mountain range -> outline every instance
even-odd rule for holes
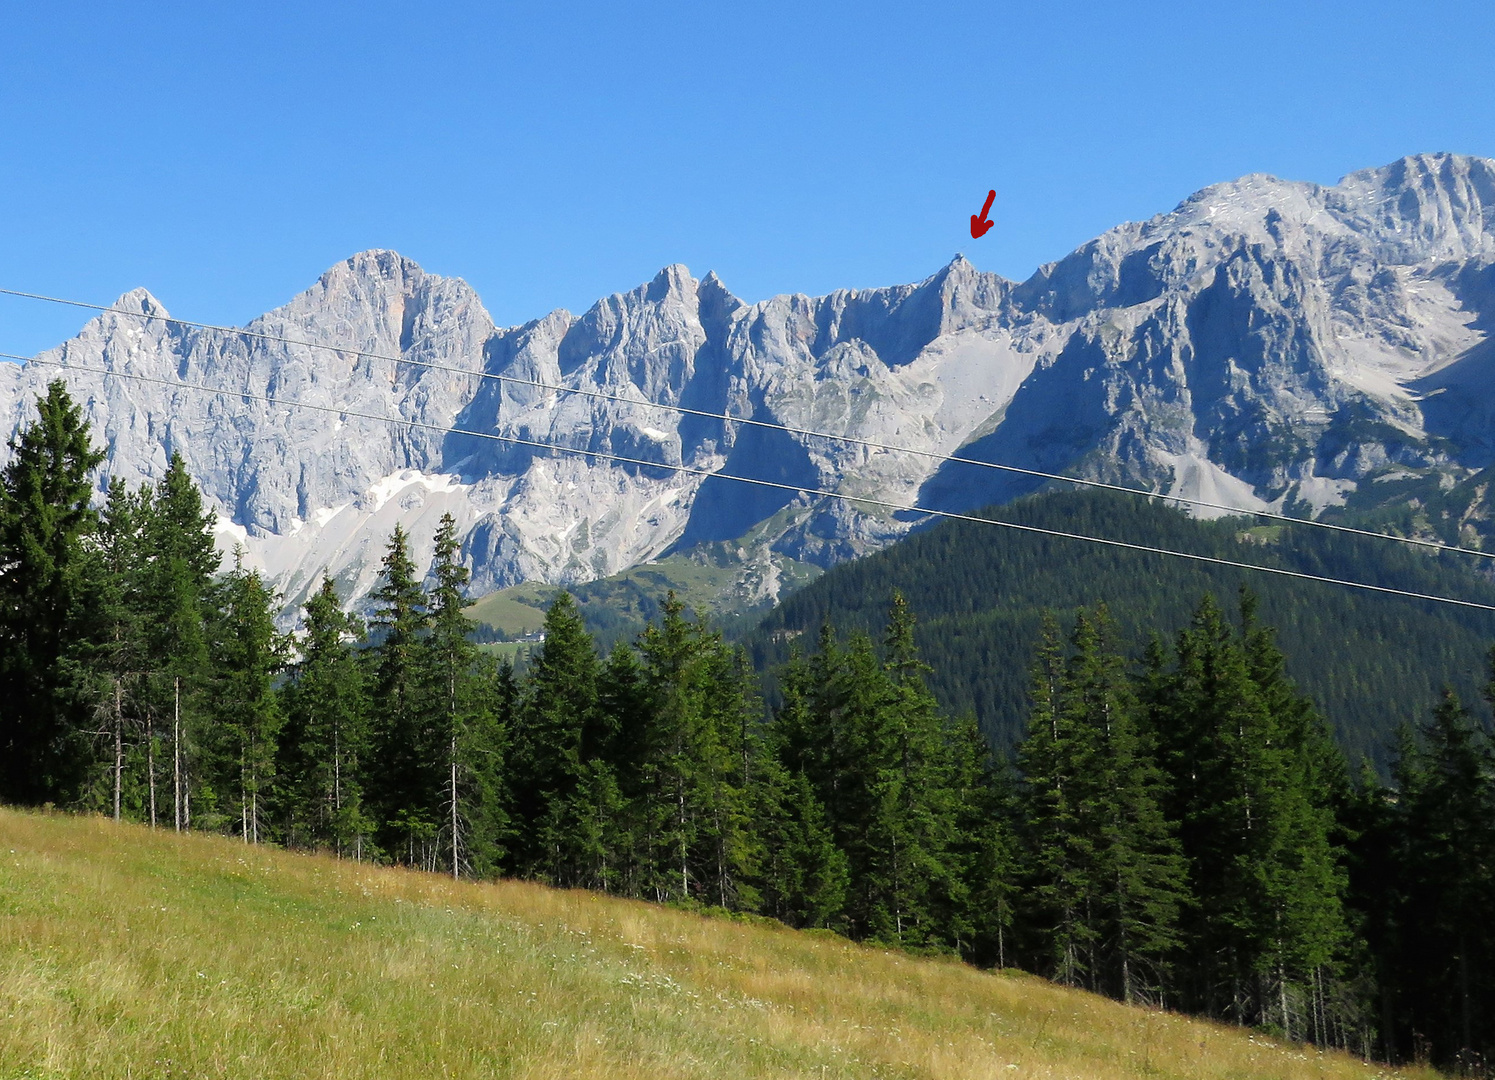
[[[105,470],[133,483],[158,477],[179,451],[217,513],[224,547],[240,543],[295,607],[327,570],[350,596],[367,593],[394,523],[404,523],[423,562],[440,515],[456,516],[476,594],[522,582],[582,583],[700,544],[736,543],[743,578],[760,601],[778,595],[789,564],[825,567],[894,542],[923,520],[880,503],[961,511],[1011,499],[1039,485],[1029,477],[698,415],[718,412],[827,434],[1113,482],[1228,505],[1318,516],[1395,511],[1409,529],[1480,547],[1492,537],[1488,468],[1495,459],[1495,160],[1435,153],[1352,174],[1331,187],[1255,175],[1204,189],[1147,222],[1122,224],[1019,283],[979,270],[961,256],[917,284],[742,302],[712,273],[698,280],[679,264],[577,316],[561,309],[519,326],[498,328],[464,280],[434,276],[394,251],[365,251],[330,269],[307,291],[235,332],[165,322],[166,308],[143,288],[130,292],[35,364],[0,366],[0,426],[14,433],[59,364],[139,376],[154,382],[73,370],[63,376],[110,454]],[[730,474],[839,493],[859,502],[731,482]],[[496,435],[630,459],[623,462],[484,438]],[[232,391],[209,396],[186,383]]]

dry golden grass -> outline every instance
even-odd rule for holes
[[[0,811],[0,1077],[362,1077],[375,1078],[501,1077],[945,1078],[1360,1078],[1401,1075],[1340,1055],[1274,1044],[1246,1032],[1133,1008],[1020,975],[981,972],[957,963],[915,959],[822,936],[712,919],[636,903],[518,883],[456,884],[440,877],[253,848],[224,839],[162,833],[100,820]]]

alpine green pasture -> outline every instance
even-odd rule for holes
[[[519,882],[457,883],[443,877],[255,847],[220,837],[176,834],[94,818],[0,810],[0,1078],[363,1077],[384,1079],[452,1077],[823,1078],[1313,1078],[1433,1077],[1426,1071],[1399,1072],[1234,1029],[1125,1005],[1014,973],[983,972],[950,960],[915,958],[822,936]]]
[[[590,630],[605,653],[617,641],[629,641],[660,615],[662,600],[672,591],[686,606],[732,637],[745,632],[773,606],[775,597],[788,595],[821,575],[821,568],[770,551],[770,543],[795,516],[786,509],[736,541],[704,543],[598,580],[564,587],[574,596]],[[543,625],[545,613],[563,586],[527,582],[484,595],[466,608],[468,617],[513,639],[536,633]],[[488,649],[512,659],[517,649]],[[775,579],[772,588],[765,577]]]

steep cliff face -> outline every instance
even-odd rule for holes
[[[1033,483],[1005,474],[670,411],[669,404],[879,442],[1115,481],[1238,505],[1323,512],[1352,499],[1394,498],[1408,482],[1461,493],[1469,536],[1483,535],[1483,471],[1495,455],[1495,357],[1487,338],[1495,313],[1495,162],[1435,154],[1352,175],[1331,188],[1255,176],[1202,190],[1166,215],[1116,228],[1019,284],[977,270],[961,257],[920,284],[742,303],[717,279],[672,266],[638,289],[601,300],[580,318],[561,310],[519,327],[497,328],[464,281],[434,277],[394,252],[367,251],[328,271],[313,288],[233,334],[107,313],[43,358],[152,377],[154,384],[73,371],[65,377],[110,450],[109,470],[132,483],[160,475],[171,451],[180,451],[220,514],[225,543],[241,542],[295,603],[326,569],[360,595],[370,587],[387,534],[401,520],[425,558],[440,514],[457,516],[478,590],[529,580],[586,581],[701,541],[735,539],[753,529],[774,553],[826,565],[890,542],[912,525],[886,509],[731,482],[738,475],[888,501],[962,510],[1030,490]],[[0,422],[15,429],[56,367],[40,364],[0,369]],[[575,448],[651,464],[568,455],[456,433],[451,428]],[[158,300],[137,289],[116,306],[145,314],[165,314]],[[238,392],[215,398],[170,382],[203,384]],[[258,396],[306,402],[329,412],[265,403]],[[564,394],[525,380],[605,395]]]
[[[1052,359],[1041,362],[1014,399],[1004,422],[966,453],[1019,465],[1079,473],[1249,507],[1289,505],[1321,512],[1390,470],[1438,470],[1452,480],[1489,465],[1489,419],[1426,406],[1436,373],[1477,365],[1486,336],[1495,241],[1495,163],[1440,154],[1406,159],[1385,168],[1354,174],[1332,189],[1254,176],[1200,191],[1169,214],[1113,230],[1015,288],[1013,299],[1022,316],[1047,321],[1065,344]],[[1030,485],[951,466],[932,479],[926,496],[945,504],[962,502],[979,486],[989,498],[1006,498]],[[1444,375],[1472,387],[1479,375]]]

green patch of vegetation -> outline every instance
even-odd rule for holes
[[[777,532],[769,521],[738,541],[707,543],[596,581],[564,587],[574,597],[588,628],[605,651],[619,640],[631,640],[660,615],[662,601],[670,592],[730,638],[748,631],[774,602],[808,584],[822,573],[819,567],[770,552],[767,538]],[[563,586],[526,583],[486,595],[468,607],[466,614],[501,639],[498,644],[520,645],[534,638],[543,625],[545,611]],[[489,647],[486,651],[513,658],[523,650]]]
[[[469,606],[465,611],[469,618],[505,635],[508,640],[515,640],[538,631],[543,624],[544,612],[555,592],[551,587],[527,583],[487,594]]]
[[[583,1076],[600,1080],[912,1077],[941,1080],[978,1076],[1247,1080],[1437,1078],[1427,1069],[1393,1070],[1225,1026],[1118,1003],[1015,972],[994,972],[852,944],[827,933],[802,933],[522,882],[458,883],[437,875],[282,852],[226,839],[0,809],[0,972],[0,1077],[168,1077],[211,1076],[379,1078]],[[243,881],[256,883],[251,903],[235,898]]]

